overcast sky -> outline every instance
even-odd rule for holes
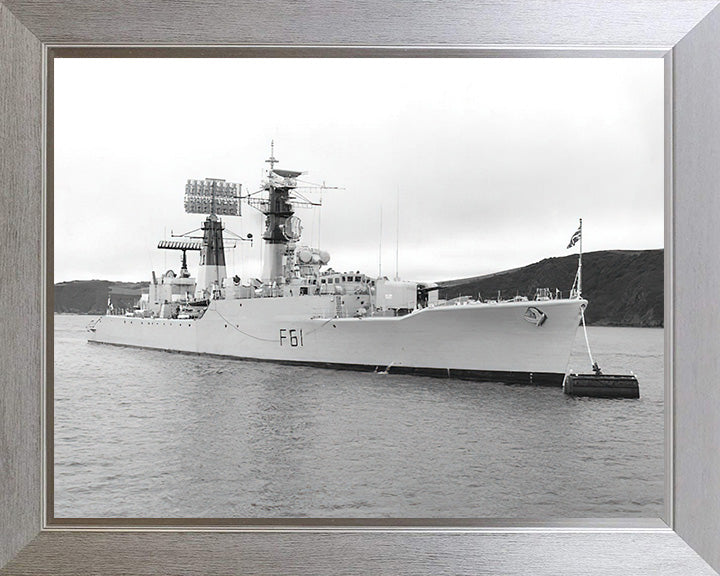
[[[395,275],[396,239],[399,235],[399,274],[407,280],[437,280],[480,275],[576,252],[565,247],[583,217],[583,250],[662,248],[663,240],[663,59],[497,59],[55,59],[55,282],[79,279],[148,280],[151,271],[179,270],[179,253],[156,250],[158,240],[199,227],[202,216],[184,214],[183,197],[186,179],[216,177],[243,184],[244,191],[257,191],[273,139],[280,168],[308,171],[302,179],[343,188],[322,192],[322,209],[297,209],[304,228],[302,243],[329,250],[332,268],[378,274],[382,209],[382,273]],[[245,278],[261,276],[262,215],[244,204],[242,218],[224,217],[227,228],[238,234],[252,233],[258,241],[227,251],[228,272]],[[198,255],[192,252],[188,260],[194,276]]]

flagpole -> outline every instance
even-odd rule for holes
[[[579,244],[579,255],[578,278],[578,298],[581,298],[582,294],[582,217],[579,220],[579,229],[580,233]]]

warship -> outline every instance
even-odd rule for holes
[[[298,179],[302,172],[279,169],[273,146],[260,190],[244,194],[242,185],[219,179],[188,180],[185,190],[185,212],[207,215],[194,237],[191,232],[159,242],[158,249],[182,251],[180,273],[169,270],[159,277],[153,272],[148,291],[132,311],[115,310],[109,300],[107,314],[94,320],[89,326],[89,342],[300,365],[394,373],[405,373],[507,383],[562,386],[575,336],[587,301],[581,297],[582,259],[569,297],[545,288],[538,289],[533,299],[518,296],[510,300],[438,299],[438,284],[377,277],[356,271],[338,272],[329,267],[330,253],[301,243],[302,226],[295,207],[320,205],[306,196]],[[221,216],[240,216],[244,203],[264,214],[262,278],[242,279],[238,276],[228,277],[225,256],[226,231]],[[186,252],[199,251],[199,264],[196,277],[189,275]],[[250,234],[232,241],[253,240]]]

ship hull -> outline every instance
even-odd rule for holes
[[[302,364],[332,368],[417,374],[487,381],[561,386],[585,300],[551,300],[539,302],[475,303],[427,308],[399,317],[332,318],[335,298],[322,296],[303,296],[292,298],[267,298],[213,301],[199,320],[132,318],[105,315],[95,323],[88,339],[92,342],[291,364]],[[528,307],[539,309],[545,318],[539,323],[527,318]]]

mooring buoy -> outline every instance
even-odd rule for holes
[[[639,398],[639,384],[637,378],[634,374],[626,375],[616,375],[604,374],[598,370],[598,371],[592,374],[567,374],[563,384],[564,392],[568,395],[607,398]]]
[[[593,373],[589,374],[569,373],[564,377],[563,386],[566,395],[607,398],[639,398],[639,383],[635,374],[604,374],[592,356],[584,316],[584,311],[581,307],[581,318],[587,350]]]

